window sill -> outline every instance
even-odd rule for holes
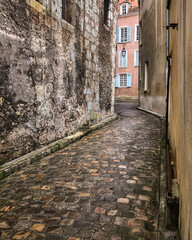
[[[28,5],[40,13],[44,15],[45,15],[45,7],[41,4],[38,2],[34,0],[26,0],[27,5]]]
[[[62,20],[62,27],[67,30],[71,32],[72,33],[74,33],[75,29],[76,28],[69,23],[63,19]]]
[[[104,28],[108,31],[110,31],[110,27],[108,26],[104,23],[103,22]]]
[[[130,43],[132,41],[127,41],[125,42],[117,42],[120,44]]]
[[[121,87],[119,86],[114,88],[132,88],[130,87],[126,87],[128,86]]]
[[[127,68],[127,66],[123,66],[125,67],[119,67],[117,68],[124,69],[122,68]]]

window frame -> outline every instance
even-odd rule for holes
[[[117,31],[118,31],[118,36],[117,43],[126,43],[131,42],[131,26],[120,26]],[[127,29],[126,32],[126,41],[121,41],[122,28],[123,29]]]
[[[139,40],[139,24],[135,24],[135,39],[134,37],[135,42],[138,42]],[[137,28],[138,30],[138,36],[137,34]],[[138,40],[137,38],[138,37]]]
[[[121,27],[120,30],[120,42],[122,43],[127,42],[128,35],[127,28],[128,27]],[[124,41],[122,41],[122,30],[125,30],[126,32],[126,40]],[[124,38],[125,40],[125,36],[123,36]]]
[[[119,73],[118,76],[119,74],[118,81],[118,87],[121,88],[127,88],[127,82],[128,80],[127,73]],[[121,76],[124,75],[126,76],[126,86],[121,86],[120,84],[121,80]]]
[[[131,4],[127,3],[122,3],[120,6],[120,15],[124,15],[128,14],[129,6]],[[124,5],[126,8],[126,13],[123,14],[123,9]]]

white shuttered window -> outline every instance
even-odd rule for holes
[[[119,53],[119,68],[122,68],[127,67],[127,50],[126,53],[125,57],[122,56],[122,52],[120,50]]]
[[[134,51],[134,66],[139,66],[139,50],[137,49],[135,50]]]

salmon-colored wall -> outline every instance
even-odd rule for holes
[[[131,42],[125,43],[118,43],[117,45],[116,60],[116,74],[125,73],[132,73],[132,84],[130,89],[130,87],[120,88],[115,88],[115,95],[117,98],[121,96],[126,97],[131,97],[138,98],[138,68],[140,67],[135,67],[134,64],[134,50],[139,49],[139,41],[135,42],[135,25],[140,23],[139,22],[139,14],[138,12],[134,13],[133,12],[123,16],[119,16],[118,21],[118,28],[124,26],[131,26]],[[123,47],[124,46],[128,53],[127,54],[127,68],[119,68],[119,51],[122,51]]]

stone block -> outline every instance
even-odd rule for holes
[[[15,172],[18,171],[18,169],[19,169],[17,164],[13,165],[11,168],[13,174]]]
[[[0,171],[0,179],[1,181],[4,177],[3,173],[4,172]]]
[[[3,173],[4,177],[10,176],[12,173],[11,168],[9,168],[4,170],[3,169]]]

